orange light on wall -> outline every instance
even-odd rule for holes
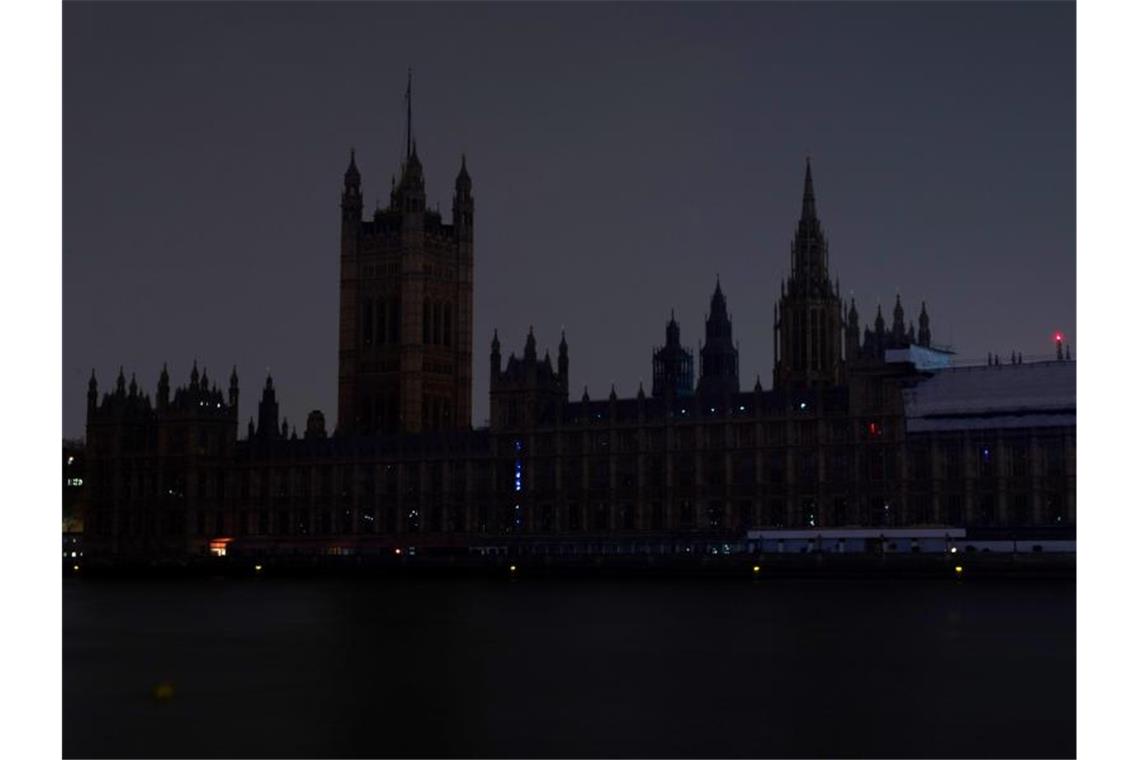
[[[222,557],[226,556],[227,545],[234,539],[227,537],[210,540],[209,547],[211,554],[218,557]]]

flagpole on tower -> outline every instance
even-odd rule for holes
[[[406,153],[406,158],[410,159],[412,151],[412,118],[411,97],[412,69],[410,66],[408,72],[408,81],[405,95],[407,111]]]

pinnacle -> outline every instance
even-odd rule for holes
[[[810,156],[806,158],[806,165],[801,218],[805,220],[816,218],[815,200],[813,182],[811,169]]]

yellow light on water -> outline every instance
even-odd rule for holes
[[[956,574],[960,574],[964,571],[962,566],[956,566],[955,565],[954,570]]]
[[[260,572],[262,569],[262,565],[258,564],[254,566],[255,571]]]
[[[78,571],[80,568],[78,564],[74,564],[76,565],[73,565],[73,571]]]
[[[759,572],[761,568],[757,565],[752,566],[752,571],[754,574]]]
[[[515,565],[510,565],[509,567],[509,571],[513,573],[516,572],[516,568],[517,569]]]

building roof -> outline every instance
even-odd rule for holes
[[[952,368],[938,371],[903,394],[908,432],[946,431],[950,430],[1076,426],[1076,363],[1072,361],[1050,361],[1035,363]]]

